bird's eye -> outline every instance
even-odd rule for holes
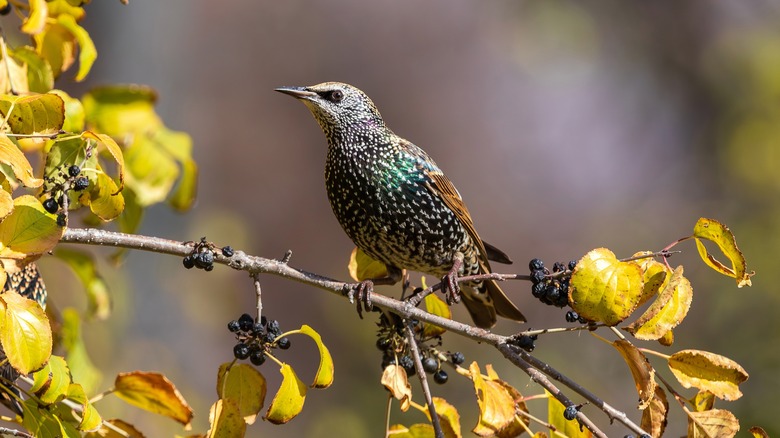
[[[342,101],[344,96],[343,92],[339,90],[335,90],[330,93],[329,92],[328,98],[331,102],[338,103]]]

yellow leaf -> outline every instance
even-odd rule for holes
[[[40,57],[32,47],[27,46],[23,46],[12,49],[9,48],[9,55],[16,61],[22,65],[17,72],[11,71],[11,75],[17,77],[20,73],[24,75],[21,82],[14,78],[14,87],[17,92],[24,91],[24,92],[45,93],[49,92],[54,86],[54,76],[50,64]],[[9,91],[7,88],[0,85],[0,90]],[[3,66],[0,71],[5,71]],[[0,74],[0,79],[5,75]],[[3,59],[0,64],[5,63]],[[9,64],[13,66],[15,63]]]
[[[436,295],[432,293],[428,295],[424,298],[426,309],[429,313],[448,319],[451,319],[451,310],[449,305]],[[440,327],[424,322],[422,335],[424,339],[442,335],[446,330]]]
[[[443,431],[446,438],[461,438],[462,436],[460,422],[460,416],[456,408],[444,399],[439,397],[433,397],[432,399]],[[430,421],[430,416],[429,411],[425,411]]]
[[[396,424],[389,428],[388,438],[435,438],[433,427],[429,424],[417,424],[407,427]],[[445,434],[445,438],[450,438],[450,437]]]
[[[238,364],[224,363],[219,368],[217,384],[217,394],[220,399],[225,399],[233,401],[238,408],[239,412],[247,424],[253,424],[259,411],[262,409],[267,390],[265,378],[255,367],[245,364]]]
[[[82,98],[87,123],[97,131],[111,136],[115,138],[120,138],[132,133],[159,130],[163,123],[153,109],[158,95],[152,88],[138,85],[114,85],[100,87],[93,89]]]
[[[10,214],[13,209],[13,199],[10,193],[4,189],[0,189],[0,222],[4,218],[9,214]]]
[[[640,306],[659,294],[670,277],[671,272],[666,265],[651,258],[636,259],[636,263],[642,268],[643,274],[643,284],[644,282],[643,293],[637,305]],[[650,250],[635,253],[632,257],[651,254]]]
[[[30,70],[29,66],[23,62],[21,66],[18,59],[15,55],[14,51],[8,48],[8,51],[11,58],[0,59],[0,93],[5,94],[15,93],[18,94],[25,94],[31,92],[30,88],[28,71]]]
[[[56,23],[52,23],[45,27],[43,31],[33,36],[36,52],[51,66],[52,72],[55,78],[70,67],[75,61],[76,48],[75,37],[62,25]]]
[[[65,119],[62,128],[63,131],[68,132],[80,132],[84,130],[85,120],[85,115],[83,106],[80,100],[72,97],[62,90],[55,89],[50,91],[51,94],[55,94],[63,100],[65,108]]]
[[[186,426],[190,424],[192,417],[192,410],[171,381],[161,374],[152,372],[137,372],[121,373],[116,376],[114,387],[114,393],[121,399],[130,404],[150,412],[168,417]]]
[[[23,23],[21,27],[22,32],[32,35],[40,33],[44,28],[48,14],[47,4],[45,0],[29,0],[30,13]]]
[[[56,217],[44,210],[40,202],[35,198],[29,195],[24,195],[14,200],[14,210],[0,224],[0,243],[2,247],[0,254],[4,257],[18,259],[23,259],[31,255],[38,255],[46,252],[54,248],[58,242],[64,230],[56,224]]]
[[[695,225],[693,237],[695,237],[697,248],[701,257],[706,264],[718,272],[736,279],[738,287],[748,286],[752,285],[750,277],[755,274],[754,272],[748,273],[746,270],[746,262],[742,253],[737,246],[735,238],[728,227],[713,219],[700,218]],[[731,267],[726,266],[717,260],[708,252],[701,239],[705,239],[714,242],[731,263]]]
[[[292,368],[287,364],[283,364],[280,370],[283,377],[281,385],[270,405],[266,414],[265,419],[274,424],[283,424],[288,422],[298,415],[302,411],[306,395],[307,389],[306,385],[299,379]]]
[[[116,162],[119,175],[119,186],[116,192],[110,195],[115,195],[121,191],[124,185],[125,166],[123,152],[116,142],[110,137],[104,134],[96,134],[90,131],[84,131],[81,136],[82,138],[95,140],[99,145],[109,152]]]
[[[393,397],[400,401],[401,410],[404,412],[409,409],[412,395],[411,386],[408,380],[407,374],[403,367],[396,364],[391,364],[384,369],[380,382],[387,389],[388,389]]]
[[[636,386],[639,397],[639,404],[638,409],[645,409],[650,403],[654,396],[657,385],[654,379],[655,371],[643,353],[631,343],[625,340],[615,340],[612,344],[620,353],[628,365]]]
[[[581,427],[578,421],[574,420],[569,421],[565,419],[564,414],[565,407],[556,399],[548,393],[548,423],[554,427],[561,434],[569,438],[591,438],[592,434],[588,429]],[[555,433],[551,430],[551,436],[560,436]]]
[[[729,438],[736,435],[740,428],[738,420],[730,411],[717,409],[700,412],[690,412],[688,415],[697,421],[698,425],[689,418],[688,425],[688,437],[693,438],[706,437]]]
[[[0,295],[4,308],[4,315],[0,332],[0,341],[10,364],[23,375],[41,369],[46,363],[51,355],[52,347],[52,334],[48,319],[45,312],[37,302],[26,298],[13,291],[8,291]]]
[[[13,133],[18,134],[54,134],[59,132],[63,125],[65,118],[65,104],[61,97],[52,93],[47,93],[19,97],[6,95],[0,97],[0,113],[4,119],[7,118],[7,123]]]
[[[714,394],[708,391],[699,391],[691,401],[690,401],[695,411],[701,412],[704,411],[713,409],[715,399]]]
[[[637,320],[625,328],[638,339],[647,340],[654,340],[662,338],[669,331],[681,323],[686,316],[690,308],[693,290],[690,283],[683,275],[683,266],[678,266],[675,270],[669,281],[653,303],[648,308]]]
[[[739,364],[728,358],[709,352],[697,350],[682,350],[670,356],[668,360],[668,365],[679,382],[686,388],[694,387],[711,392],[717,397],[726,400],[735,400],[743,396],[738,385],[748,379],[748,374]]]
[[[329,351],[322,341],[321,336],[314,329],[307,325],[303,325],[300,330],[300,333],[309,336],[317,345],[320,357],[318,369],[311,387],[322,389],[329,387],[333,383],[334,377],[334,365],[332,357]]]
[[[637,306],[643,294],[643,277],[642,270],[636,262],[620,262],[611,251],[605,248],[600,248],[591,251],[578,262],[570,280],[569,301],[573,310],[583,317],[591,321],[602,322],[610,326],[618,324],[630,315]]]
[[[769,438],[769,436],[765,431],[763,428],[755,426],[754,426],[749,429],[749,431],[753,436],[755,438]]]
[[[34,383],[31,390],[40,400],[43,404],[48,405],[56,403],[60,401],[67,396],[68,390],[71,383],[70,371],[63,357],[52,355],[45,367],[33,374]]]
[[[111,177],[104,173],[100,165],[97,165],[97,182],[89,187],[79,198],[83,204],[89,205],[91,211],[101,219],[105,221],[109,221],[115,219],[124,209],[125,204],[123,194],[118,192],[118,188]]]
[[[32,166],[19,148],[5,135],[0,135],[0,162],[9,166],[13,172],[14,176],[26,187],[35,188],[40,187],[43,183],[42,179],[35,178],[33,171]]]
[[[372,258],[366,254],[360,249],[356,247],[352,251],[348,267],[350,277],[356,281],[361,281],[373,279],[383,278],[388,276],[388,272],[386,267],[383,263]]]
[[[100,429],[94,432],[89,432],[84,434],[84,438],[145,438],[143,434],[130,424],[120,419],[110,419],[104,421],[104,423]],[[112,424],[113,428],[108,427],[105,423]],[[121,430],[124,434],[118,433],[115,429]]]
[[[78,24],[73,16],[66,14],[62,14],[57,17],[57,22],[72,34],[79,46],[79,69],[75,78],[78,83],[83,80],[89,72],[97,56],[97,52],[94,44],[88,32]]]
[[[506,383],[498,379],[491,366],[487,365],[488,378],[483,377],[477,363],[473,361],[469,368],[469,372],[476,394],[480,413],[477,425],[471,431],[481,437],[490,437],[494,436],[505,437],[512,437],[522,432],[524,429],[517,417],[515,411],[515,406],[519,393]]]
[[[80,438],[81,434],[76,429],[72,423],[61,420],[57,414],[47,409],[43,409],[39,407],[34,399],[27,399],[22,405],[24,411],[22,426],[35,437],[46,438],[50,437],[63,438]]]
[[[82,386],[78,384],[70,384],[68,392],[68,398],[81,404],[82,410],[80,414],[82,418],[78,426],[78,429],[84,431],[96,431],[102,424],[102,418],[98,412],[87,397]]]
[[[247,425],[241,415],[239,407],[237,405],[236,401],[228,399],[219,399],[212,407],[210,411],[210,419],[211,427],[208,434],[208,438],[226,438],[241,437],[245,436],[246,429]]]
[[[648,405],[643,411],[640,426],[642,429],[649,432],[651,437],[662,437],[668,421],[668,411],[669,407],[665,392],[661,387],[656,386],[654,396],[650,401]]]

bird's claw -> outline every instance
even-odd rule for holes
[[[356,307],[358,315],[361,319],[363,318],[362,314],[363,310],[370,312],[373,308],[371,301],[371,295],[373,292],[373,282],[370,280],[365,280],[357,284],[348,294],[348,297],[351,303],[356,303]]]
[[[460,287],[458,281],[458,277],[456,272],[450,272],[441,278],[442,285],[442,291],[444,294],[448,305],[451,305],[459,303],[461,298]]]

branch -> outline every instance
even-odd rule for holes
[[[498,334],[453,320],[440,317],[419,309],[409,301],[401,301],[379,294],[372,294],[371,303],[380,309],[392,311],[405,319],[415,319],[440,327],[464,337],[496,347],[503,355],[551,393],[566,406],[573,404],[540,371],[565,385],[604,411],[611,420],[616,420],[639,435],[646,433],[623,413],[610,406],[595,395],[547,364],[523,351],[517,351],[508,344],[511,337]],[[288,266],[289,257],[285,256],[284,260],[277,260],[248,255],[242,251],[236,251],[230,258],[218,252],[214,252],[214,263],[224,264],[237,270],[247,271],[250,275],[271,274],[302,283],[346,297],[358,284],[343,282]],[[127,248],[185,257],[193,251],[195,244],[154,237],[127,234],[97,229],[82,229],[68,228],[61,239],[62,242]],[[475,276],[461,277],[457,281],[522,279],[528,277],[516,274],[483,274]],[[604,436],[581,411],[576,418],[598,436]],[[427,288],[433,291],[441,288],[441,283]]]

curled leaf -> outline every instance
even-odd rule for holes
[[[725,225],[713,219],[700,218],[695,225],[693,237],[695,238],[698,251],[703,261],[714,270],[728,276],[735,278],[737,282],[737,287],[750,286],[752,285],[750,277],[756,273],[752,272],[748,273],[746,269],[746,262],[742,252],[738,249],[734,235]],[[730,267],[725,265],[713,257],[707,250],[701,240],[704,239],[715,243],[731,263]]]
[[[647,408],[655,394],[657,385],[654,378],[656,372],[643,353],[628,341],[619,339],[611,343],[620,353],[628,365],[636,386],[640,401],[638,408],[641,410]]]
[[[501,436],[514,437],[525,429],[515,413],[515,406],[522,398],[516,390],[504,381],[500,380],[489,364],[487,368],[488,374],[487,378],[483,377],[477,363],[473,362],[468,369],[476,394],[480,413],[477,425],[471,431],[481,437]]]
[[[693,291],[690,283],[683,275],[683,266],[678,266],[668,282],[658,295],[656,299],[640,317],[625,328],[638,339],[647,340],[654,340],[662,338],[672,329],[681,323],[688,313],[692,300]]]
[[[302,411],[306,395],[307,389],[306,385],[299,379],[292,368],[287,364],[283,364],[280,370],[282,374],[283,378],[281,385],[270,405],[266,414],[265,419],[274,424],[283,424],[288,422],[298,415]]]
[[[10,167],[15,177],[23,185],[27,187],[34,188],[40,187],[44,180],[34,177],[32,166],[20,149],[5,135],[0,135],[0,163],[4,164]],[[10,194],[3,197],[10,197]]]
[[[748,379],[748,374],[740,365],[729,358],[705,351],[695,350],[683,350],[670,356],[668,360],[668,365],[679,382],[686,388],[694,387],[711,392],[717,397],[726,400],[735,400],[743,396],[738,385]]]
[[[329,351],[322,341],[321,336],[314,329],[307,325],[303,325],[300,330],[301,333],[310,337],[317,345],[320,357],[318,369],[311,387],[322,389],[329,387],[333,383],[335,370],[332,357]]]
[[[649,402],[647,406],[643,411],[640,425],[642,429],[649,432],[651,437],[662,437],[668,422],[668,415],[669,405],[664,390],[660,387],[656,386],[653,397]]]
[[[33,385],[31,390],[40,400],[42,404],[48,405],[56,403],[60,401],[67,396],[68,390],[71,383],[71,378],[67,363],[62,357],[52,355],[45,367],[33,374]]]
[[[409,409],[412,395],[411,386],[408,380],[407,374],[403,367],[395,364],[391,364],[384,369],[381,379],[381,384],[385,386],[390,392],[393,397],[400,401],[401,410],[404,412]]]

